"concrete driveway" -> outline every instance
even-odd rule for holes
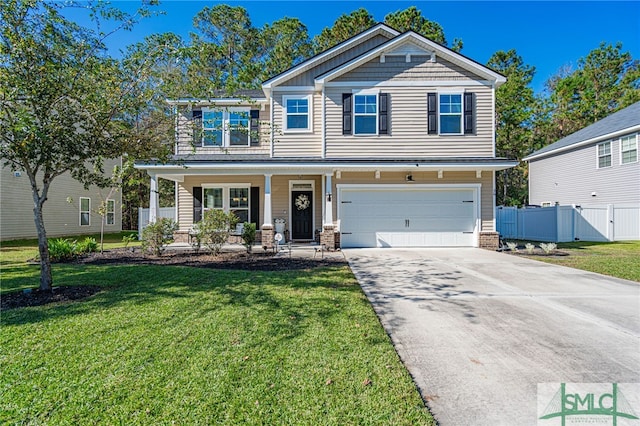
[[[477,249],[456,248],[452,249],[348,249],[344,252],[354,273],[371,302],[437,421],[442,425],[537,425],[537,384],[542,383],[640,383],[640,284],[564,267],[555,266],[510,255]]]

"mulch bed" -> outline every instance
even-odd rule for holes
[[[106,265],[164,265],[233,270],[272,271],[299,270],[346,264],[345,258],[320,258],[320,254],[315,258],[302,258],[274,257],[273,253],[254,253],[250,254],[241,252],[229,253],[222,253],[216,256],[206,252],[197,253],[187,252],[167,252],[158,257],[147,255],[138,249],[114,249],[100,253],[94,253],[75,259],[68,263],[75,264]],[[54,288],[53,291],[41,291],[35,288],[28,292],[18,292],[3,294],[0,299],[0,310],[4,310],[24,307],[45,305],[50,303],[76,301],[84,299],[102,291],[103,287],[91,286],[64,286]]]

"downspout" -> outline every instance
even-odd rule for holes
[[[323,159],[326,158],[326,103],[325,90],[325,86],[323,85],[321,94],[322,98],[322,137],[322,151],[321,155]]]
[[[274,142],[275,138],[274,135],[275,131],[274,114],[274,110],[273,105],[274,107],[273,96],[273,91],[271,91],[270,94],[270,121],[271,125],[270,146],[270,157],[273,158],[274,156]]]

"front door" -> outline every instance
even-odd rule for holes
[[[292,214],[291,239],[296,240],[313,240],[313,191],[294,191],[291,192],[292,205],[291,210]]]

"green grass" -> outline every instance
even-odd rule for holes
[[[626,241],[608,243],[586,242],[559,243],[558,247],[561,251],[569,254],[568,256],[556,257],[535,256],[534,259],[546,262],[575,268],[634,281],[640,282],[640,241]]]
[[[347,266],[303,271],[273,272],[230,271],[168,266],[119,266],[53,265],[55,285],[102,285],[103,291],[86,301],[3,311],[0,342],[0,424],[272,424],[433,424],[411,379]],[[38,268],[22,264],[29,255],[15,248],[2,250],[2,291],[37,286]]]

